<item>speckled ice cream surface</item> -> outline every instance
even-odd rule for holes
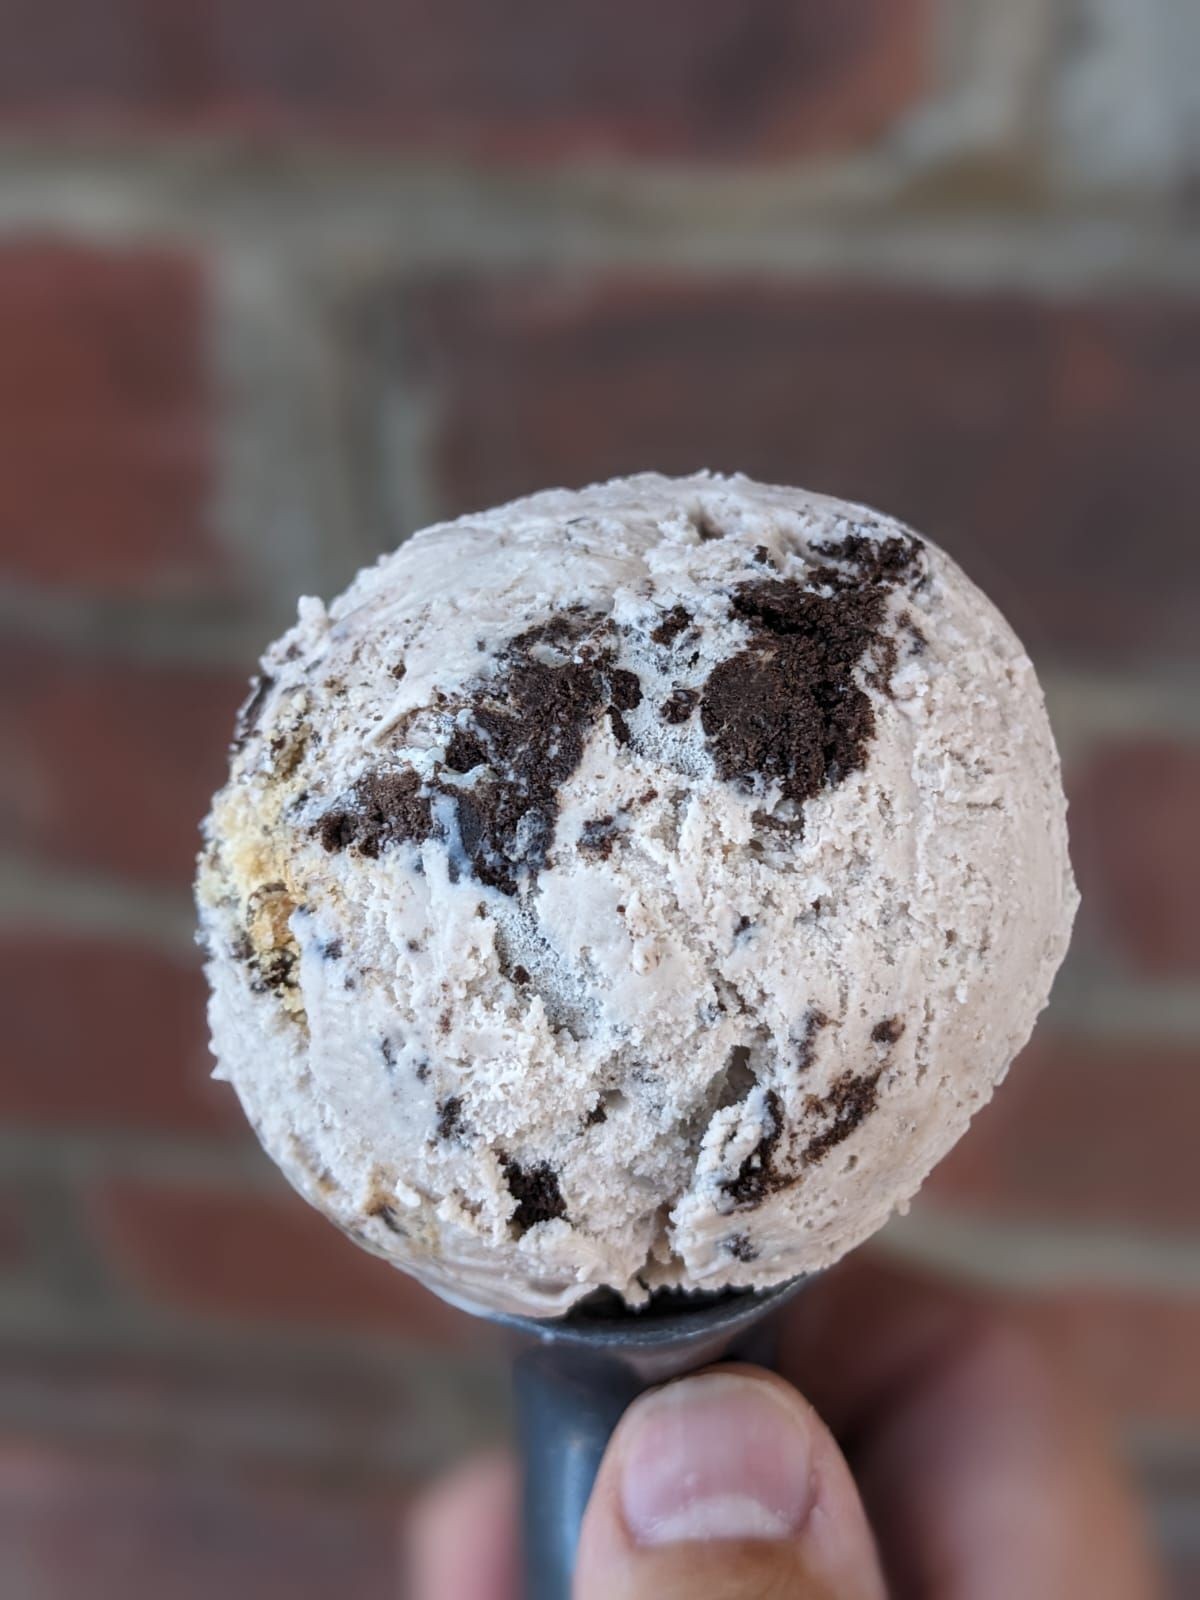
[[[573,492],[554,491],[420,532],[359,577],[330,607],[304,598],[295,627],[267,651],[207,824],[198,887],[217,1074],[232,1082],[263,1144],[299,1191],[358,1241],[461,1304],[550,1317],[601,1286],[637,1304],[657,1287],[765,1286],[831,1264],[902,1208],[991,1094],[1029,1035],[1067,946],[1075,905],[1058,760],[1032,664],[1002,616],[939,548],[872,510],[739,477],[646,475]]]

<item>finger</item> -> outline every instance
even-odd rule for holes
[[[729,1366],[688,1377],[638,1398],[621,1421],[604,1457],[583,1524],[574,1591],[577,1600],[782,1600],[882,1600],[884,1590],[872,1536],[850,1472],[827,1429],[804,1399],[778,1378],[754,1368]]]
[[[400,1592],[411,1600],[519,1600],[516,1469],[507,1454],[476,1459],[427,1492],[408,1519],[402,1559],[404,1578]]]
[[[937,1592],[958,1600],[997,1600],[1017,1594],[1031,1600],[1086,1593],[1093,1600],[1144,1600],[1158,1589],[1138,1508],[1099,1419],[1074,1382],[1009,1312],[981,1295],[894,1270],[857,1263],[827,1275],[807,1306],[801,1294],[785,1331],[781,1367],[795,1381],[805,1383],[835,1424],[852,1460],[896,1600]]]
[[[956,1600],[1006,1600],[1016,1593],[1028,1600],[1055,1600],[1064,1595],[1087,1595],[1090,1600],[1146,1600],[1156,1588],[1133,1500],[1118,1472],[1115,1454],[1093,1414],[1079,1403],[1069,1384],[1018,1325],[998,1320],[952,1352],[906,1396],[897,1396],[857,1455],[857,1470],[889,1558],[897,1596],[927,1595],[935,1576]]]
[[[779,1371],[808,1397],[840,1441],[847,1444],[886,1409],[893,1396],[907,1394],[926,1372],[939,1370],[951,1351],[968,1342],[993,1322],[994,1304],[980,1292],[913,1270],[896,1267],[861,1252],[804,1286],[784,1312],[779,1342]]]

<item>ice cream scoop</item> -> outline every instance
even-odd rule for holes
[[[901,1208],[992,1092],[1029,1033],[1066,948],[1075,905],[1057,755],[1031,662],[999,612],[935,544],[877,512],[792,489],[703,474],[679,480],[650,475],[543,495],[422,531],[362,574],[329,606],[303,599],[297,624],[270,649],[239,720],[229,779],[208,817],[198,888],[218,1074],[232,1081],[263,1143],[298,1190],[360,1243],[470,1309],[553,1318],[602,1288],[634,1307],[659,1290],[765,1289],[830,1264]]]
[[[774,1357],[773,1316],[801,1285],[787,1284],[765,1291],[730,1291],[710,1297],[660,1295],[639,1311],[632,1311],[614,1296],[590,1307],[586,1301],[564,1319],[550,1320],[498,1315],[494,1319],[523,1333],[526,1347],[513,1366],[523,1473],[522,1526],[526,1600],[569,1600],[582,1517],[609,1437],[628,1404],[646,1388],[729,1357],[769,1366]]]
[[[853,1248],[906,1202],[999,1082],[1046,1000],[1075,912],[1058,761],[1032,665],[1002,617],[938,547],[879,513],[796,490],[704,474],[678,481],[651,475],[535,498],[423,531],[358,578],[331,607],[303,599],[297,625],[269,650],[238,723],[229,779],[210,812],[197,885],[219,1074],[232,1081],[263,1143],[301,1193],[355,1239],[455,1302],[522,1330],[528,1346],[515,1367],[526,1474],[525,1520],[530,1592],[539,1600],[566,1597],[582,1511],[610,1429],[638,1389],[732,1353],[769,1360],[768,1317],[800,1280]]]

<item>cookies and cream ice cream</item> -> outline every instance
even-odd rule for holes
[[[739,477],[646,475],[573,492],[554,491],[423,531],[359,576],[332,606],[302,599],[297,625],[270,649],[239,720],[228,783],[212,804],[198,885],[218,1074],[232,1081],[261,1140],[298,1190],[357,1240],[451,1298],[473,1306],[553,1316],[602,1285],[637,1303],[656,1288],[770,1284],[830,1263],[882,1225],[962,1133],[1027,1038],[1065,951],[1075,907],[1058,760],[1032,665],[1004,619],[942,551],[895,522],[860,507]]]

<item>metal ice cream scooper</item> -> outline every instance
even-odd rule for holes
[[[550,1321],[495,1313],[491,1319],[519,1332],[523,1342],[514,1364],[514,1385],[523,1479],[523,1529],[526,1600],[569,1600],[581,1521],[602,1456],[618,1420],[634,1397],[655,1385],[722,1360],[739,1359],[770,1367],[776,1350],[775,1314],[805,1280],[799,1279],[770,1289],[701,1296],[658,1294],[643,1309],[629,1309],[614,1296],[580,1305],[564,1318]]]

